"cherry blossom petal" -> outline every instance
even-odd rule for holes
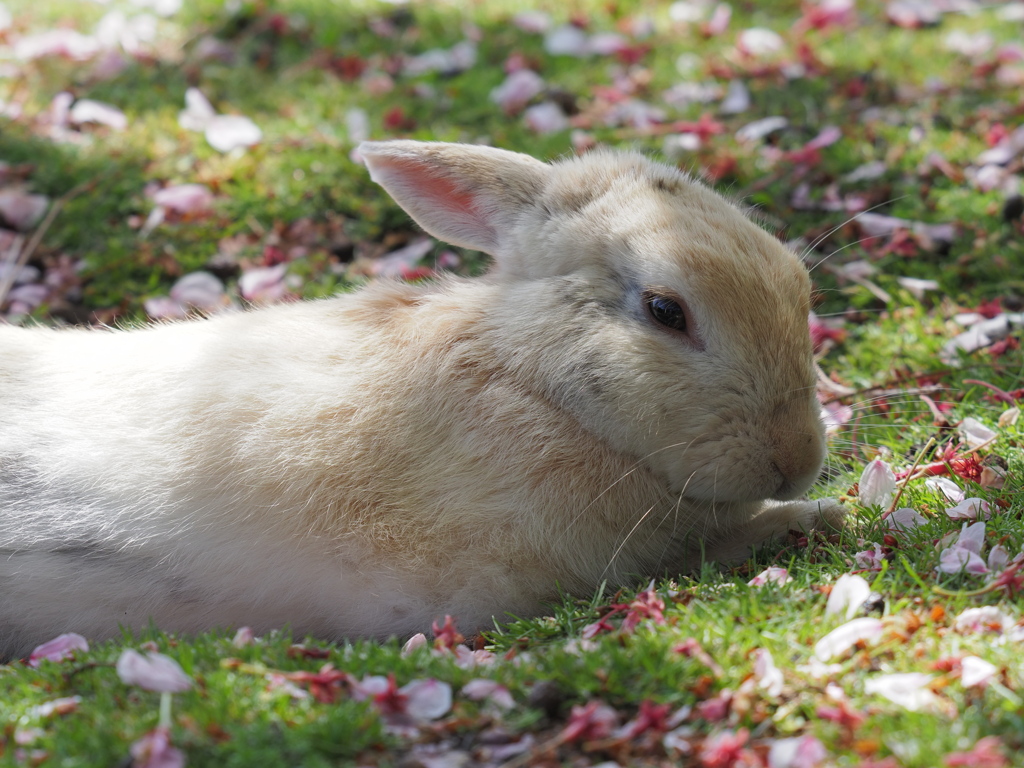
[[[940,554],[940,562],[936,569],[941,573],[958,574],[962,572],[977,575],[988,573],[988,569],[985,563],[978,554],[965,549],[954,546],[943,550]]]
[[[262,138],[262,133],[258,126],[249,118],[238,115],[219,115],[212,118],[206,125],[204,134],[207,141],[214,149],[224,153],[258,144]]]
[[[512,18],[512,22],[515,26],[524,31],[537,34],[542,33],[548,30],[552,23],[551,16],[545,12],[536,10],[531,10],[518,13]]]
[[[444,715],[452,708],[452,694],[451,687],[447,683],[432,679],[412,681],[398,690],[407,698],[405,713],[416,720],[427,721],[436,719]]]
[[[760,648],[755,650],[754,678],[758,688],[762,690],[770,697],[776,697],[781,694],[784,683],[783,673],[775,666],[772,655],[767,649]]]
[[[928,674],[911,672],[877,675],[865,681],[864,687],[865,693],[880,695],[910,711],[929,710],[939,701],[935,694],[927,687],[933,678]]]
[[[773,566],[767,568],[749,581],[747,585],[759,587],[769,583],[773,583],[781,586],[793,580],[789,575],[787,569]]]
[[[948,478],[940,477],[934,477],[925,479],[925,486],[931,490],[940,493],[953,503],[958,503],[964,500],[965,496],[965,492],[953,481]]]
[[[545,82],[537,73],[529,69],[520,69],[508,75],[504,82],[491,91],[490,97],[505,113],[514,113],[519,111],[532,99],[544,90]]]
[[[428,647],[430,645],[424,633],[417,633],[410,638],[404,645],[401,652],[401,657],[406,657],[412,654],[417,650],[421,648]]]
[[[251,627],[243,626],[238,629],[233,637],[232,642],[233,647],[238,648],[242,648],[252,645],[257,641]]]
[[[845,612],[845,617],[848,621],[854,616],[870,595],[871,591],[870,586],[864,578],[858,575],[850,574],[844,574],[838,578],[829,595],[825,611],[826,615]]]
[[[461,690],[461,694],[472,700],[480,700],[487,699],[501,709],[511,709],[515,706],[515,702],[510,692],[506,688],[495,681],[487,679],[476,679],[468,682]]]
[[[17,230],[26,231],[30,229],[42,218],[49,206],[49,198],[43,195],[29,194],[18,188],[8,188],[0,190],[0,217],[9,225]]]
[[[127,118],[122,111],[108,104],[88,99],[80,99],[70,108],[69,117],[71,123],[78,125],[86,123],[95,123],[107,126],[117,131],[124,130],[127,126]]]
[[[959,430],[964,440],[967,444],[968,448],[974,450],[995,439],[999,434],[987,427],[978,420],[971,417],[963,418],[963,420],[959,426]]]
[[[736,140],[742,142],[756,142],[766,137],[772,133],[786,128],[789,124],[788,118],[778,116],[772,116],[759,119],[746,124],[736,131],[735,136]]]
[[[824,763],[828,757],[828,753],[821,741],[810,735],[798,737],[774,739],[771,744],[768,755],[768,768],[814,768]]]
[[[73,633],[66,633],[36,647],[30,654],[28,664],[32,667],[38,667],[41,661],[45,659],[56,662],[72,657],[75,651],[87,652],[89,648],[87,640],[80,635]]]
[[[192,685],[192,680],[184,672],[177,662],[165,655],[150,651],[145,656],[132,649],[125,649],[121,654],[116,665],[116,671],[123,682],[130,685],[135,685],[150,691],[174,693],[188,690]]]
[[[569,125],[568,119],[560,106],[554,102],[546,101],[530,107],[524,111],[524,119],[529,128],[539,134],[547,134],[567,129]]]
[[[153,199],[156,204],[180,214],[193,214],[208,211],[214,197],[207,186],[199,184],[182,184],[169,186],[159,190],[153,194]]]
[[[216,112],[210,102],[199,89],[191,87],[186,90],[185,97],[186,108],[179,113],[178,122],[183,129],[200,132],[204,131],[207,126],[216,116]]]
[[[754,57],[763,57],[777,53],[784,48],[784,41],[778,34],[771,30],[763,28],[752,28],[742,31],[739,35],[737,41],[737,47],[741,52]]]
[[[731,80],[728,85],[726,94],[719,106],[719,110],[725,115],[738,114],[746,111],[750,108],[751,102],[751,97],[747,86],[740,80]]]
[[[986,685],[991,678],[998,672],[998,668],[994,665],[976,656],[966,656],[961,661],[961,682],[965,687],[982,686]]]
[[[946,508],[946,514],[953,520],[977,520],[980,518],[987,520],[991,517],[991,507],[987,502],[979,498],[973,497],[966,498],[953,507]]]
[[[953,628],[958,631],[970,634],[988,631],[1002,632],[1013,626],[1016,622],[993,605],[966,609],[954,619]]]
[[[1007,567],[1010,561],[1009,552],[1002,544],[992,547],[987,560],[987,565],[990,571],[1001,571]]]
[[[890,505],[897,489],[896,478],[895,474],[886,462],[876,459],[867,464],[861,476],[859,483],[859,501],[866,506],[876,506],[884,509]]]
[[[238,287],[241,294],[248,302],[271,302],[281,299],[288,290],[284,282],[287,271],[287,264],[282,263],[272,267],[260,268],[254,268],[243,272],[238,282]]]
[[[985,539],[985,534],[986,524],[983,522],[976,522],[972,524],[964,523],[955,545],[957,548],[964,549],[973,553],[980,555]]]
[[[871,549],[865,550],[854,554],[854,560],[859,568],[873,571],[881,569],[884,558],[884,553],[880,544],[876,542],[871,544]]]
[[[586,33],[575,25],[567,24],[553,29],[545,35],[544,46],[546,52],[555,56],[562,55],[580,57],[587,55],[588,51],[588,42]]]
[[[84,35],[74,29],[60,28],[20,38],[14,46],[14,57],[21,60],[31,60],[51,56],[62,56],[74,60],[83,61],[90,58],[100,51],[101,47],[100,43],[96,38]]]
[[[880,620],[868,617],[851,620],[833,630],[819,640],[814,647],[814,654],[820,661],[827,662],[845,653],[859,643],[868,643],[876,641],[882,636],[884,627]]]
[[[159,727],[145,735],[130,746],[130,753],[133,759],[131,764],[133,768],[184,768],[186,761],[183,753],[171,745],[169,729],[165,727]]]

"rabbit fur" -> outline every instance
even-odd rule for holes
[[[509,614],[537,614],[560,590],[581,594],[647,576],[693,569],[703,560],[740,561],[759,543],[790,530],[839,523],[844,511],[835,501],[799,501],[818,476],[825,451],[808,330],[809,278],[799,259],[722,198],[677,170],[629,152],[598,151],[549,165],[520,154],[480,146],[398,141],[364,143],[359,150],[372,175],[431,235],[494,256],[494,269],[480,278],[445,277],[419,286],[382,280],[345,296],[129,330],[0,328],[0,657],[20,655],[62,631],[102,639],[155,622],[161,629],[190,632],[245,623],[258,632],[281,626],[327,638],[406,636],[451,613],[464,631],[476,631]],[[687,316],[684,331],[660,325],[645,303],[653,295],[674,297]]]

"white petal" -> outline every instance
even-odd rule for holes
[[[985,532],[986,524],[983,522],[976,522],[971,524],[964,523],[956,543],[957,547],[980,555],[985,539]]]
[[[991,516],[991,510],[989,504],[980,498],[973,497],[971,498],[966,498],[953,507],[946,508],[946,513],[952,520],[968,520],[989,519]]]
[[[739,36],[737,44],[738,48],[749,55],[757,57],[764,56],[778,52],[784,47],[784,40],[776,33],[766,28],[753,28],[742,31]]]
[[[794,580],[789,575],[787,569],[775,566],[770,566],[749,581],[747,585],[760,587],[768,583],[774,583],[779,585],[783,585]]]
[[[967,656],[962,659],[961,666],[961,683],[966,687],[976,686],[985,684],[998,672],[998,668],[992,664],[976,656]]]
[[[965,492],[954,482],[948,478],[938,477],[934,477],[925,479],[925,486],[931,490],[938,492],[945,496],[948,500],[954,503],[958,503],[965,498]]]
[[[186,90],[185,97],[186,108],[179,115],[178,121],[180,126],[186,130],[203,131],[211,120],[216,116],[216,112],[205,96],[197,88],[191,87]]]
[[[887,508],[892,501],[897,489],[896,477],[888,464],[876,458],[867,465],[862,473],[859,483],[859,501],[866,506],[875,506]]]
[[[446,683],[432,679],[413,681],[401,688],[400,692],[408,697],[406,708],[406,713],[411,717],[418,720],[431,720],[441,717],[451,709],[452,701],[451,687]]]
[[[167,656],[154,652],[149,652],[144,656],[133,649],[124,649],[116,664],[116,672],[124,683],[141,687],[147,690],[162,692],[179,692],[191,688],[192,682],[175,660]]]
[[[990,441],[997,437],[997,433],[987,427],[979,421],[971,417],[967,417],[960,423],[959,430],[968,447],[973,450]]]
[[[569,127],[568,119],[559,105],[553,102],[542,102],[527,109],[524,114],[524,118],[528,127],[537,133],[544,134],[560,131]]]
[[[866,580],[859,575],[845,574],[838,578],[829,595],[825,611],[827,615],[845,612],[845,619],[850,620],[871,594],[870,586]]]
[[[123,112],[108,104],[88,99],[81,99],[74,103],[70,110],[69,115],[70,120],[73,124],[94,123],[105,125],[115,130],[124,130],[127,126],[127,118]]]
[[[866,694],[878,694],[901,706],[910,711],[917,711],[929,708],[938,701],[934,693],[926,687],[931,682],[931,676],[923,673],[899,673],[895,674],[878,675],[865,681],[864,689]]]
[[[205,185],[197,184],[182,184],[167,187],[159,190],[153,194],[153,199],[156,204],[173,211],[185,214],[202,212],[207,210],[212,202],[213,196],[209,189]]]
[[[907,507],[896,510],[887,520],[889,529],[906,531],[925,524],[928,520],[911,508]]]
[[[815,656],[820,660],[826,662],[845,653],[860,642],[872,642],[880,638],[883,632],[883,624],[879,619],[866,617],[852,620],[831,631],[817,642],[814,647]]]
[[[775,697],[782,693],[784,681],[783,673],[774,665],[773,657],[767,649],[760,648],[755,650],[754,678],[759,688],[765,691],[768,696]]]
[[[551,30],[545,37],[544,44],[545,51],[552,55],[565,55],[579,57],[585,56],[588,52],[587,36],[582,30],[575,26],[567,24]]]
[[[1016,622],[994,606],[984,606],[982,607],[965,609],[955,620],[953,628],[958,631],[968,633],[991,631],[1004,631],[1013,626]]]
[[[205,136],[208,143],[215,149],[221,152],[226,152],[255,145],[262,139],[262,133],[258,126],[247,117],[236,115],[218,115],[210,120],[205,126]]]

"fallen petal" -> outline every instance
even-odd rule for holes
[[[180,126],[186,130],[203,131],[212,119],[216,116],[216,112],[204,94],[196,88],[191,87],[186,90],[185,97],[186,108],[179,114],[178,121]]]
[[[970,449],[974,450],[995,439],[998,434],[977,420],[971,417],[963,418],[959,428],[960,433]]]
[[[121,654],[116,665],[116,672],[124,683],[138,686],[147,690],[159,692],[179,692],[187,690],[192,686],[192,680],[184,672],[177,662],[165,655],[150,651],[144,656],[133,649],[125,649]]]
[[[769,583],[783,585],[794,580],[789,575],[787,569],[779,567],[773,566],[767,568],[748,582],[748,585],[759,587]]]
[[[866,506],[874,506],[886,508],[890,505],[897,489],[896,477],[889,465],[876,458],[867,465],[862,473],[859,483],[859,501]]]
[[[72,657],[75,651],[87,652],[89,648],[88,643],[83,636],[73,633],[66,633],[36,647],[29,656],[29,666],[38,667],[41,661],[45,659],[56,662]]]
[[[880,695],[910,711],[916,711],[932,708],[938,701],[936,695],[927,687],[931,681],[931,676],[923,673],[897,673],[893,674],[878,675],[865,681],[864,687],[865,693]]]
[[[451,709],[452,701],[452,694],[451,687],[446,683],[432,679],[413,681],[399,689],[400,693],[408,697],[405,712],[409,716],[417,720],[426,721],[433,720],[444,715]]]
[[[49,198],[43,195],[29,194],[17,188],[0,189],[0,217],[10,226],[21,231],[26,231],[30,229],[42,218],[49,206]]]
[[[961,682],[965,687],[982,686],[986,685],[991,678],[998,672],[998,668],[992,664],[976,656],[967,656],[962,659],[961,664]]]
[[[212,193],[206,185],[196,184],[181,184],[163,188],[153,194],[153,199],[156,204],[180,214],[193,214],[203,212],[209,209],[213,199]]]
[[[171,745],[169,730],[163,727],[159,727],[145,735],[130,746],[130,753],[133,759],[131,763],[133,768],[185,768],[185,757],[183,753]]]
[[[883,624],[879,619],[866,617],[852,620],[831,631],[817,642],[814,647],[814,654],[821,661],[826,662],[844,654],[860,642],[866,643],[876,641],[883,635]]]
[[[849,620],[854,616],[870,595],[871,591],[870,586],[864,578],[858,575],[850,574],[844,574],[837,579],[830,592],[825,611],[827,615],[845,612],[845,618]]]
[[[70,110],[69,115],[70,122],[77,125],[88,123],[95,123],[107,126],[117,131],[124,130],[127,126],[127,118],[122,111],[108,104],[88,99],[80,99],[74,103]]]
[[[991,517],[991,509],[989,503],[979,498],[974,497],[965,499],[953,507],[946,508],[946,513],[952,520],[976,520],[980,518],[987,520]]]
[[[262,138],[262,133],[258,126],[247,117],[236,115],[219,115],[209,120],[205,128],[205,137],[208,143],[215,149],[221,152],[229,152],[235,149],[249,147],[259,143]]]

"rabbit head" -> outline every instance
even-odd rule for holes
[[[363,143],[359,150],[372,176],[425,230],[442,240],[491,254],[495,265],[485,279],[498,287],[493,305],[484,308],[480,331],[490,337],[496,359],[529,387],[572,415],[585,429],[660,477],[673,497],[725,506],[770,499],[794,499],[817,479],[825,453],[807,322],[810,297],[809,276],[798,258],[719,195],[677,170],[632,153],[598,151],[549,165],[520,154],[479,146],[396,141]]]

